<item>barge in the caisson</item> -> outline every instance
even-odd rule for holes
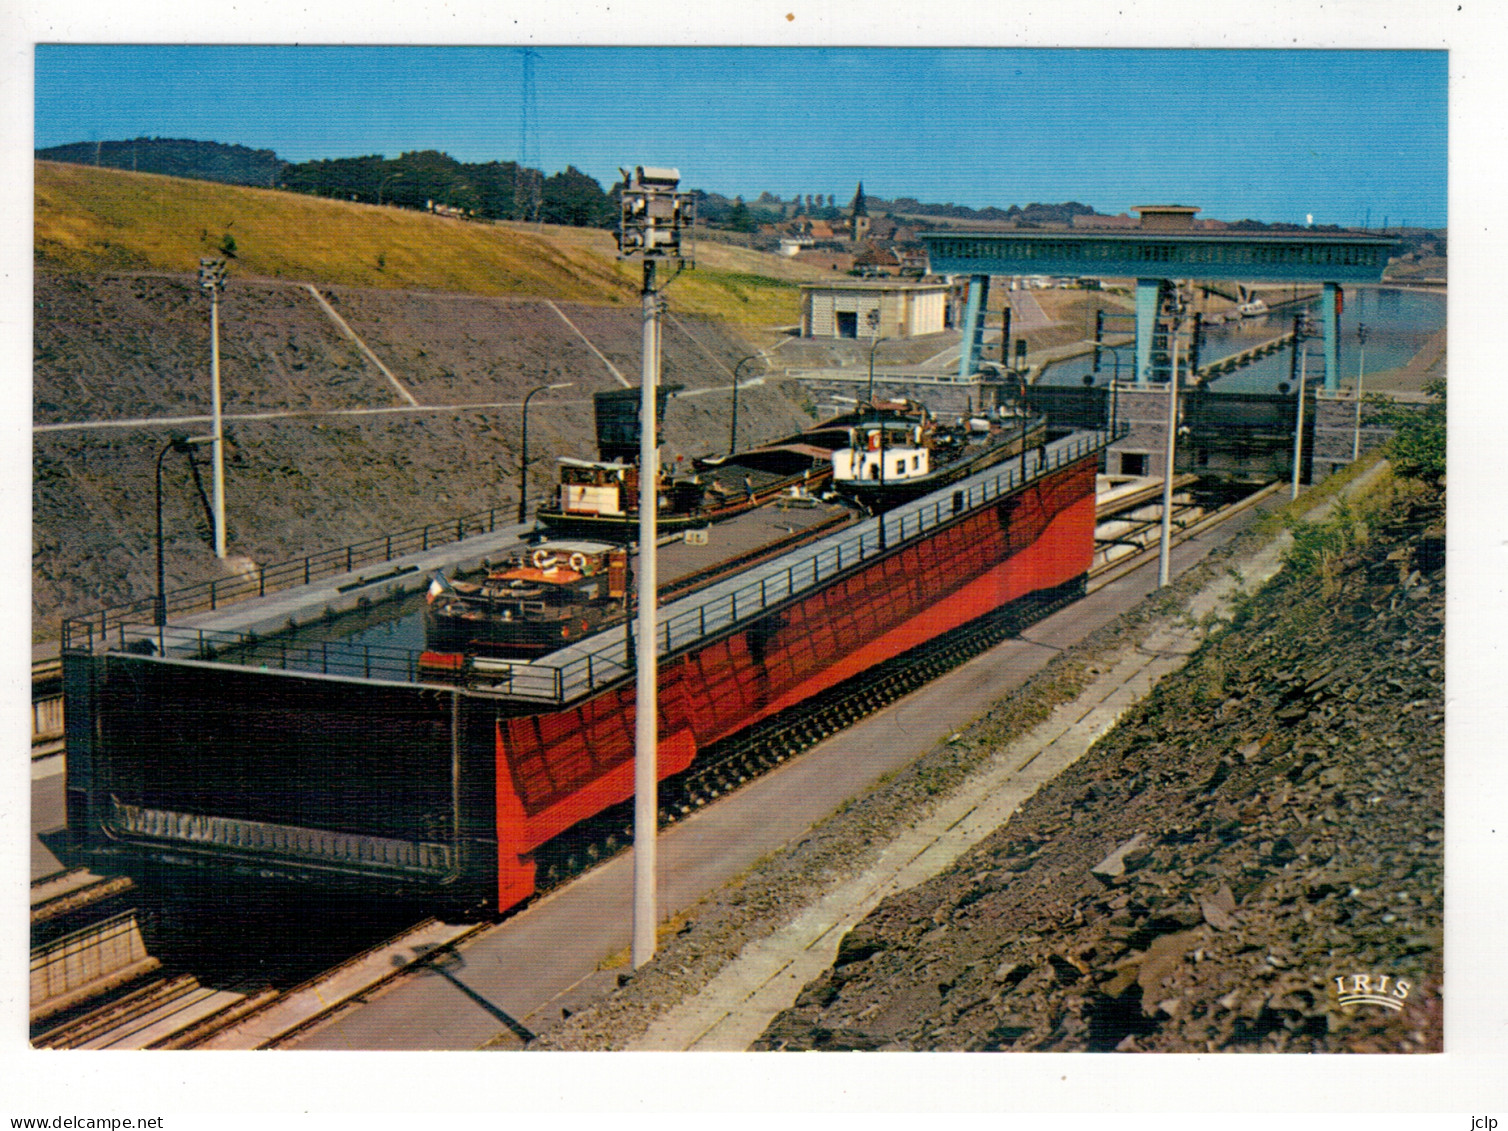
[[[874,514],[938,490],[1046,442],[1047,424],[1045,417],[972,417],[947,424],[939,421],[922,405],[908,401],[863,405],[812,430],[825,436],[838,433],[838,442],[831,441],[832,484],[837,492]]]
[[[536,512],[538,521],[552,536],[618,543],[637,541],[640,499],[651,496],[656,500],[658,526],[662,534],[706,527],[738,516],[792,492],[813,495],[824,489],[832,474],[831,451],[813,445],[805,432],[745,451],[693,461],[694,471],[675,475],[661,474],[652,493],[640,481],[638,465],[638,390],[614,389],[593,395],[599,459],[560,458],[556,498]],[[662,390],[658,410],[663,421],[665,394]]]
[[[277,640],[226,640],[168,630],[157,654],[158,628],[80,621],[66,627],[64,641],[69,832],[113,870],[281,880],[502,911],[535,892],[535,853],[553,837],[633,794],[634,681],[627,633],[621,624],[530,660],[497,660],[451,684],[421,677],[416,659],[342,667],[325,656],[316,671],[280,655]],[[741,570],[663,605],[659,614],[659,776],[686,771],[701,749],[1003,606],[1071,595],[1081,588],[1092,560],[1096,465],[1108,433],[1065,436],[1032,453],[1024,484],[1015,460]]]

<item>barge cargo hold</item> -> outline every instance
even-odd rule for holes
[[[250,876],[416,897],[440,905],[477,904],[501,912],[535,892],[534,852],[566,829],[633,795],[633,656],[621,625],[530,661],[495,661],[463,686],[420,682],[414,655],[340,657],[337,645],[318,656],[278,650],[278,642],[112,623],[109,638],[87,620],[64,626],[69,829],[107,868],[133,873],[166,868],[217,876]],[[662,607],[658,619],[660,779],[686,770],[704,748],[968,622],[1015,603],[1080,587],[1092,561],[1096,464],[1111,435],[1086,431],[1049,443],[1027,469],[999,467],[750,567]]]

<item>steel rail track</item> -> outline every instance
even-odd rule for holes
[[[133,889],[135,883],[127,876],[83,878],[91,875],[86,868],[73,868],[38,881],[31,885],[32,897],[30,920],[33,928],[61,917],[74,914],[122,895]],[[48,888],[57,888],[56,894],[48,894]]]
[[[381,942],[360,951],[334,966],[284,990],[266,989],[153,1044],[153,1048],[185,1049],[201,1046],[224,1031],[246,1023],[299,994],[312,993],[320,1004],[271,1037],[258,1042],[254,1047],[265,1048],[275,1047],[308,1030],[348,1005],[353,998],[363,996],[416,970],[421,970],[438,956],[495,924],[490,920],[459,927],[444,943],[411,962],[399,964],[383,960],[383,973],[372,979],[350,987],[339,995],[324,994],[320,990],[344,973],[372,959],[391,955],[394,951],[412,949],[407,942],[441,925],[440,920],[429,916]]]
[[[198,980],[188,974],[171,975],[160,971],[154,976],[133,986],[126,992],[111,997],[107,1003],[68,1018],[57,1025],[33,1036],[32,1043],[35,1048],[71,1049],[79,1048],[109,1033],[122,1029],[143,1017],[199,989]]]

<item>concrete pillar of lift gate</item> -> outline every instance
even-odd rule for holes
[[[958,375],[960,381],[967,381],[974,372],[982,355],[982,350],[989,281],[989,275],[977,274],[970,276],[965,313],[960,345],[960,363]]]
[[[1135,301],[1135,383],[1139,386],[1144,386],[1150,382],[1152,366],[1152,350],[1163,280],[1139,278],[1136,283]]]

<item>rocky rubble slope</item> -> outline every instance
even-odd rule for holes
[[[1012,820],[935,880],[885,901],[842,941],[835,965],[769,1025],[756,1049],[832,1049],[1398,1052],[1442,1048],[1443,853],[1443,500],[1415,496],[1374,517],[1361,549],[1345,545],[1353,518],[1299,537],[1291,567],[1237,610],[1230,626],[1214,632],[1180,676],[1166,681],[1085,757],[1028,801]],[[1393,1005],[1342,1002],[1359,980]]]

